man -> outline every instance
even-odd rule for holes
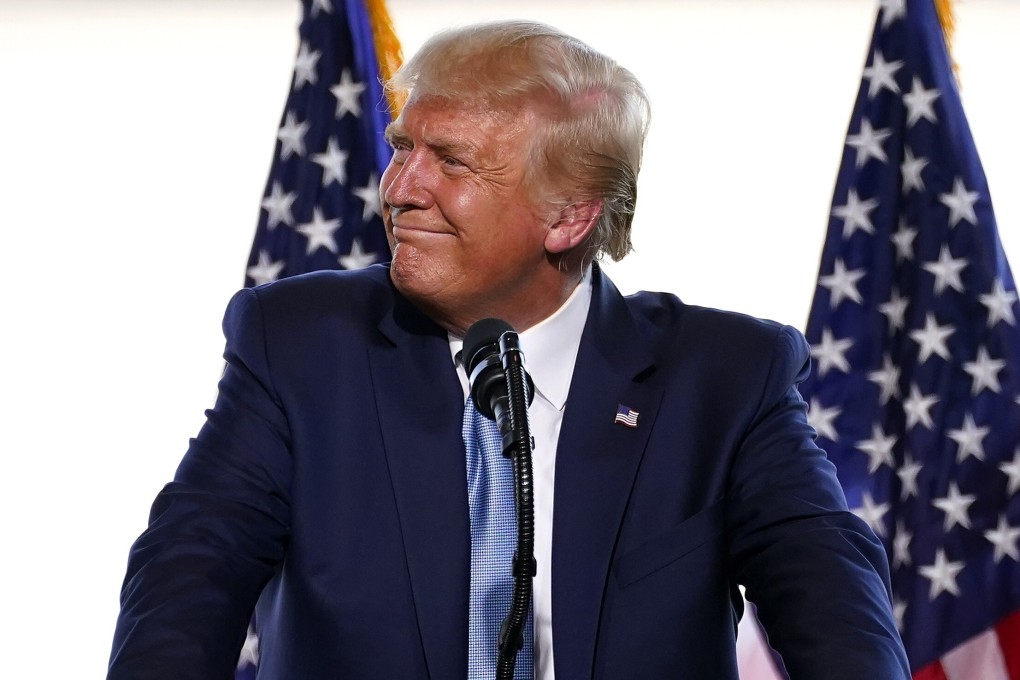
[[[544,25],[514,22],[464,28],[432,38],[389,85],[407,91],[409,101],[387,133],[395,154],[381,181],[384,217],[393,252],[392,265],[355,272],[310,274],[238,293],[224,318],[227,365],[216,406],[152,511],[150,526],[131,550],[109,678],[229,678],[255,601],[261,636],[260,673],[269,678],[464,678],[478,673],[469,621],[474,579],[462,419],[467,378],[455,359],[464,330],[483,317],[503,318],[519,331],[537,395],[531,411],[536,476],[535,678],[565,680],[585,678],[736,678],[735,635],[743,584],[793,678],[904,679],[910,676],[890,611],[885,553],[865,525],[848,512],[832,468],[814,442],[796,386],[807,370],[807,347],[797,331],[747,317],[689,306],[664,293],[622,298],[598,267],[597,257],[626,255],[648,113],[647,97],[633,75],[582,43]]]

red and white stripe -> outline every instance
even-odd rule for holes
[[[913,676],[914,680],[1020,680],[1020,612],[1016,612],[1002,620],[994,627],[960,645],[946,654],[939,660],[915,672]]]
[[[1020,680],[1020,612],[1016,612],[1002,620],[993,628],[960,645],[935,662],[913,673],[913,680]],[[749,612],[740,622],[737,647],[739,673],[741,680],[781,680],[772,663],[769,651],[754,617]]]

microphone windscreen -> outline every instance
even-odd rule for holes
[[[469,328],[464,336],[463,347],[464,364],[469,375],[485,355],[480,350],[488,345],[496,345],[498,353],[498,345],[500,337],[504,332],[513,331],[513,327],[504,320],[493,318],[486,318],[478,321]]]

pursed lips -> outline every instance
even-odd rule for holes
[[[429,238],[447,236],[453,236],[452,232],[446,229],[439,229],[427,226],[417,225],[398,224],[394,223],[392,229],[393,237],[398,241],[406,241],[410,239],[421,238]]]

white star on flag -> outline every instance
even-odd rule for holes
[[[905,327],[905,313],[909,305],[909,300],[902,297],[897,289],[893,289],[889,301],[878,306],[879,311],[887,317],[890,333],[894,332]]]
[[[834,272],[830,275],[819,277],[819,284],[829,289],[831,293],[830,303],[832,307],[836,307],[841,301],[848,298],[859,304],[863,300],[856,286],[857,282],[865,276],[865,271],[861,269],[847,271],[842,260],[837,259],[834,265]]]
[[[879,202],[874,199],[860,200],[855,189],[849,189],[846,204],[834,207],[831,212],[833,216],[844,220],[842,237],[847,240],[857,229],[870,234],[874,233],[874,228],[869,216],[871,211],[877,208]]]
[[[897,521],[896,526],[896,531],[893,540],[893,555],[892,560],[893,568],[911,564],[911,558],[909,550],[910,544],[912,540],[912,535],[901,521]]]
[[[919,462],[913,460],[909,453],[904,456],[904,461],[896,471],[896,473],[901,483],[901,492],[900,497],[902,501],[912,497],[917,497],[919,493],[917,478],[923,467]]]
[[[356,188],[351,192],[363,201],[364,205],[362,215],[364,220],[368,220],[374,215],[381,216],[381,210],[379,190],[379,180],[377,175],[373,172],[368,179],[366,186]]]
[[[908,606],[906,602],[895,596],[893,598],[893,613],[896,624],[898,630],[902,633],[904,626],[904,619],[906,612]]]
[[[330,92],[337,98],[335,117],[340,118],[349,113],[356,117],[361,116],[361,107],[359,99],[365,89],[365,85],[354,81],[352,77],[350,69],[343,69],[339,83],[330,88]]]
[[[908,128],[914,126],[919,120],[923,118],[933,123],[937,122],[933,106],[934,102],[941,95],[937,89],[925,89],[923,84],[918,77],[914,76],[912,82],[912,88],[910,92],[903,95],[903,102],[908,111],[907,122]]]
[[[293,153],[301,157],[305,154],[304,136],[307,132],[310,125],[306,122],[297,122],[294,112],[288,112],[283,125],[279,130],[277,136],[281,143],[280,159],[287,160]]]
[[[863,120],[861,126],[861,131],[855,135],[848,135],[845,143],[855,149],[857,155],[855,162],[858,167],[862,167],[869,159],[874,158],[882,162],[887,162],[888,158],[882,147],[882,142],[892,134],[888,129],[874,130],[868,120]]]
[[[904,151],[904,159],[901,164],[902,188],[903,193],[907,193],[911,190],[924,191],[925,187],[922,177],[922,171],[929,163],[928,159],[924,158],[915,158],[910,148],[906,147]]]
[[[312,17],[316,17],[320,10],[326,13],[332,13],[333,11],[331,0],[312,0],[310,13]]]
[[[999,563],[1003,557],[1007,556],[1016,561],[1020,561],[1020,553],[1017,548],[1017,540],[1020,535],[1020,529],[1009,525],[1007,519],[1004,515],[1000,515],[997,527],[993,530],[986,530],[983,535],[989,541],[994,545],[994,563]]]
[[[889,511],[890,503],[881,503],[875,504],[869,492],[862,493],[862,502],[861,506],[853,509],[854,514],[858,515],[878,536],[883,537],[886,535],[886,531],[883,520],[884,515]]]
[[[917,235],[917,229],[911,227],[905,223],[901,218],[897,231],[890,237],[896,248],[897,263],[914,260],[913,246],[913,242]]]
[[[267,226],[271,231],[280,223],[292,226],[294,219],[291,210],[293,204],[296,199],[296,194],[292,192],[284,193],[279,182],[274,182],[270,195],[264,198],[261,205],[267,212]]]
[[[958,525],[968,529],[972,528],[968,512],[969,507],[975,500],[977,496],[960,493],[957,482],[953,481],[949,485],[948,494],[944,497],[932,499],[932,505],[945,513],[943,529],[946,532]]]
[[[972,378],[972,394],[976,395],[986,388],[997,394],[1002,390],[998,377],[998,373],[1005,368],[1007,362],[991,358],[986,348],[982,346],[978,350],[977,356],[974,362],[964,362],[963,368]]]
[[[868,97],[872,98],[884,88],[896,94],[900,93],[900,89],[895,79],[895,73],[904,65],[902,60],[886,62],[880,50],[876,50],[873,54],[872,65],[864,69],[863,78],[869,81]]]
[[[950,209],[949,223],[950,227],[954,227],[965,220],[973,225],[978,224],[974,206],[979,197],[979,193],[975,191],[968,191],[962,179],[958,177],[954,180],[953,190],[948,193],[939,194],[939,200]]]
[[[351,270],[360,269],[368,266],[376,262],[377,256],[373,253],[366,253],[358,239],[352,241],[351,249],[349,254],[340,256],[339,260],[341,265],[346,269]]]
[[[853,346],[853,341],[849,339],[835,339],[829,329],[825,329],[820,344],[811,346],[810,353],[812,357],[818,360],[818,371],[820,375],[825,375],[833,366],[844,372],[848,371],[850,367],[844,354]]]
[[[992,291],[988,294],[979,295],[979,300],[988,310],[988,326],[992,327],[999,321],[1005,321],[1008,325],[1015,326],[1016,320],[1012,306],[1017,302],[1018,297],[1016,291],[1007,291],[1004,287],[1001,278],[995,278]]]
[[[874,473],[883,463],[891,468],[894,464],[893,457],[893,450],[898,438],[893,435],[887,435],[879,424],[873,424],[871,439],[859,441],[855,447],[869,456],[869,473]]]
[[[943,245],[937,262],[922,263],[922,268],[935,275],[934,289],[936,294],[941,294],[948,286],[959,292],[963,292],[964,288],[960,276],[961,271],[968,266],[966,259],[960,258],[956,259],[952,258],[948,245]]]
[[[273,262],[265,251],[260,251],[258,257],[257,263],[246,270],[247,275],[252,278],[256,285],[260,285],[277,280],[277,279],[285,264],[281,261]]]
[[[868,372],[868,379],[880,388],[879,402],[883,405],[887,404],[890,398],[900,396],[899,386],[899,382],[901,371],[899,367],[893,363],[888,354],[883,357],[883,367],[879,370]]]
[[[320,208],[316,206],[313,210],[313,217],[311,221],[297,226],[295,230],[308,238],[307,253],[311,255],[318,247],[324,247],[335,254],[339,251],[334,234],[341,226],[341,220],[337,218],[329,220],[325,219]]]
[[[945,341],[956,331],[951,325],[939,326],[933,316],[930,312],[926,314],[924,329],[911,331],[908,336],[919,344],[919,362],[923,363],[934,353],[945,359],[950,359],[949,351]]]
[[[956,462],[963,462],[969,455],[983,461],[985,457],[982,441],[989,431],[989,427],[977,427],[972,415],[969,413],[965,415],[962,428],[949,430],[946,435],[958,444]]]
[[[887,28],[896,20],[905,16],[906,14],[905,0],[879,0],[879,5],[881,9],[882,23],[882,28]]]
[[[807,417],[809,425],[821,436],[833,441],[838,441],[838,435],[834,425],[835,419],[840,415],[841,411],[840,407],[823,408],[817,399],[813,398],[810,403]]]
[[[323,168],[322,186],[327,186],[334,181],[341,185],[346,185],[346,164],[349,154],[340,149],[336,139],[332,137],[328,140],[326,152],[312,155],[312,160]]]
[[[955,578],[964,567],[964,561],[951,562],[947,559],[944,548],[939,548],[936,553],[935,562],[931,565],[919,567],[919,573],[932,582],[928,599],[933,600],[943,591],[958,596],[960,592]]]
[[[318,77],[316,67],[321,55],[321,51],[311,51],[307,42],[302,41],[295,63],[294,72],[294,89],[299,89],[306,83],[314,85],[318,82]]]
[[[906,417],[906,430],[911,429],[914,425],[919,424],[930,430],[934,428],[934,423],[930,414],[930,409],[940,400],[932,395],[923,395],[916,384],[912,384],[909,396],[904,402],[903,406]]]
[[[1012,496],[1020,490],[1020,447],[1015,452],[1012,461],[999,464],[999,468],[1008,478],[1007,495]]]

